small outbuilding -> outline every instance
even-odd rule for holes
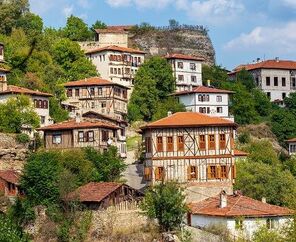
[[[6,197],[10,197],[12,198],[23,194],[23,192],[20,188],[19,185],[19,181],[20,175],[17,171],[11,170],[0,170],[0,192]]]

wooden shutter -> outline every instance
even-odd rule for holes
[[[221,178],[221,167],[222,166],[218,165],[216,167],[216,177],[214,178],[219,179]]]
[[[234,165],[232,165],[232,179],[236,179],[236,166]]]
[[[155,179],[157,182],[160,178],[159,173],[159,168],[157,168],[159,167],[155,168]]]
[[[210,179],[211,179],[211,166],[207,166],[207,178]]]
[[[144,176],[145,180],[148,180],[146,181],[151,180],[151,168],[149,167],[145,167],[144,170]]]
[[[188,166],[187,169],[187,179],[189,180],[193,179],[191,177],[191,166]]]
[[[230,167],[228,166],[226,166],[226,179],[230,178],[229,177]]]
[[[198,166],[195,167],[195,173],[196,171],[195,175],[195,179],[198,179]]]

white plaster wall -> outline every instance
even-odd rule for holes
[[[292,152],[292,146],[296,146],[296,142],[289,142],[289,155],[293,155],[296,154],[296,152]]]
[[[102,47],[113,45],[116,45],[122,47],[128,47],[128,34],[126,33],[100,33],[99,36],[99,46]]]

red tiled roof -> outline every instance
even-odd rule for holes
[[[69,200],[74,200],[78,199],[81,202],[99,202],[101,201],[124,184],[121,183],[109,182],[91,182],[78,188],[73,192],[67,195],[66,199]]]
[[[296,142],[296,138],[292,138],[287,140],[285,141],[287,142]]]
[[[235,148],[234,152],[234,156],[248,156],[249,153],[243,151],[237,150]]]
[[[98,128],[102,127],[103,128],[118,129],[118,127],[114,125],[108,124],[101,121],[91,120],[81,120],[80,122],[76,122],[75,118],[71,120],[66,121],[58,123],[57,123],[37,129],[38,130],[46,131],[65,130],[81,129],[88,128]]]
[[[228,90],[218,89],[211,87],[201,86],[199,86],[194,88],[190,91],[184,91],[176,92],[172,95],[180,95],[196,93],[228,93],[230,94],[235,92]]]
[[[6,181],[17,185],[18,183],[19,185],[19,181],[20,175],[17,171],[11,170],[0,170],[0,178],[1,178]]]
[[[204,58],[203,57],[199,57],[187,55],[176,53],[172,54],[169,54],[164,57],[167,59],[176,59],[191,60],[200,61],[204,61]]]
[[[296,70],[296,61],[282,60],[267,60],[265,61],[264,61],[252,64],[241,65],[235,68],[230,74],[238,72],[243,69],[249,70],[262,69],[277,69],[292,70]]]
[[[196,127],[217,126],[238,126],[233,122],[229,120],[217,117],[213,117],[208,115],[194,112],[179,112],[167,117],[163,118],[159,120],[148,124],[140,128],[143,130],[143,129],[152,128],[157,128],[178,127]]]
[[[279,216],[292,215],[294,211],[287,208],[264,203],[260,201],[252,199],[252,198],[240,195],[227,195],[227,206],[223,208],[219,207],[220,200],[219,196],[212,197],[204,200],[200,202],[194,202],[189,204],[189,208],[192,214],[199,215],[213,216],[226,217],[236,217],[240,216],[245,217],[260,217]]]
[[[44,96],[49,97],[54,96],[51,94],[38,91],[36,91],[22,87],[12,85],[8,85],[8,89],[6,91],[0,92],[0,96],[2,94],[22,94],[29,95]]]
[[[104,79],[97,77],[90,77],[92,78],[88,78],[76,81],[68,82],[64,84],[65,87],[69,87],[86,86],[118,86],[125,87],[121,85]],[[127,88],[126,86],[125,88]]]
[[[85,54],[89,54],[94,53],[105,51],[113,51],[122,52],[138,54],[145,54],[145,52],[143,51],[131,48],[124,47],[120,47],[115,45],[110,45],[112,46],[108,46],[94,49],[86,51]]]
[[[107,26],[107,28],[103,29],[95,29],[95,32],[98,33],[125,33],[125,32],[130,30],[133,26],[134,25],[120,25],[116,26]]]

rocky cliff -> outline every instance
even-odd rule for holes
[[[213,65],[215,62],[215,52],[210,38],[205,30],[201,30],[192,28],[181,28],[179,29],[161,28],[142,31],[140,30],[131,32],[129,38],[129,47],[135,47],[145,51],[148,53],[147,56],[156,55],[165,55],[168,53],[180,53],[188,55],[200,56],[204,58],[206,64]]]
[[[12,134],[10,134],[0,133],[0,170],[13,169],[17,170],[21,170],[29,152],[26,145],[20,144],[16,141],[16,135]]]

